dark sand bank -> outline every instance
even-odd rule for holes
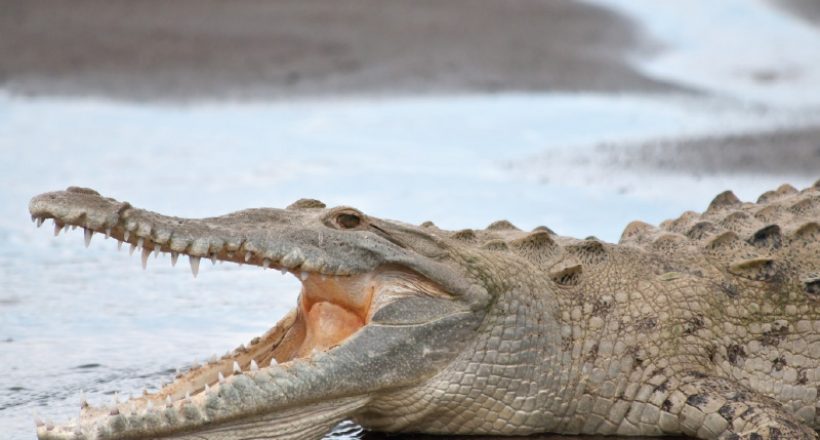
[[[782,7],[799,17],[815,25],[820,26],[820,1],[814,0],[773,0],[774,4]]]
[[[620,169],[650,169],[691,174],[696,176],[735,173],[766,175],[797,175],[820,178],[820,126],[761,133],[721,136],[683,140],[678,139],[641,145],[633,148],[603,145],[598,148],[601,162]]]
[[[45,95],[91,95],[130,99],[233,99],[357,94],[577,90],[604,91],[659,91],[673,88],[636,72],[625,62],[626,54],[651,50],[650,44],[642,41],[635,26],[615,13],[576,1],[566,0],[501,2],[489,0],[470,0],[381,2],[377,0],[211,1],[177,0],[173,2],[113,0],[41,1],[0,0],[0,87],[22,94]]]

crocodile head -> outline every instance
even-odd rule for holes
[[[29,208],[35,222],[53,218],[57,233],[65,226],[83,227],[87,241],[97,232],[142,249],[143,261],[153,252],[169,252],[174,263],[180,254],[188,257],[195,276],[201,257],[291,272],[303,283],[297,306],[267,332],[221,358],[193,368],[159,390],[108,408],[83,407],[79,422],[58,426],[38,424],[39,439],[106,439],[185,438],[210,439],[267,438],[304,439],[318,437],[339,421],[381,411],[370,406],[381,397],[412,388],[423,392],[427,381],[445,370],[475,336],[494,297],[483,277],[482,262],[432,227],[419,227],[375,218],[349,207],[326,208],[321,202],[303,199],[284,209],[250,209],[212,218],[186,219],[160,215],[105,197],[90,189],[72,187],[64,191],[46,193],[33,198]],[[382,417],[392,416],[382,408]]]

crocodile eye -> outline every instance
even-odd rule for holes
[[[361,218],[357,215],[350,213],[341,213],[336,216],[335,221],[340,228],[347,229],[353,229],[357,227],[361,224]]]

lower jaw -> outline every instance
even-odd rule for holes
[[[252,439],[303,440],[319,440],[337,424],[346,419],[359,408],[365,404],[367,399],[363,397],[351,397],[317,402],[237,419],[203,429],[198,429],[194,432],[183,432],[165,437],[171,439],[200,440],[204,438],[216,440]]]
[[[365,325],[364,311],[354,312],[321,296],[311,295],[303,291],[298,306],[266,333],[222,357],[194,367],[154,394],[148,394],[108,408],[83,407],[78,425],[56,426],[44,425],[37,428],[40,439],[69,439],[73,440],[169,438],[211,439],[269,438],[294,439],[319,438],[337,423],[348,417],[366,401],[363,397],[337,398],[320,402],[308,395],[303,400],[292,384],[280,385],[291,379],[296,383],[314,373],[313,364],[315,357],[338,345]]]
[[[206,398],[186,406],[171,405],[130,414],[103,415],[85,419],[81,426],[39,427],[37,432],[39,440],[71,440],[182,439],[235,440],[257,438],[275,438],[281,440],[318,440],[334,426],[354,414],[370,400],[365,396],[341,397],[323,399],[312,393],[289,400],[301,386],[291,383],[284,387],[285,380],[308,376],[311,372],[301,360],[294,369],[293,377],[283,378],[288,374],[267,375],[263,373],[242,375],[231,378],[216,392],[212,390]]]

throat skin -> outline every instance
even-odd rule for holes
[[[801,190],[787,184],[762,194],[755,202],[744,202],[728,191],[717,195],[703,212],[688,211],[657,226],[637,221],[627,225],[618,243],[560,236],[545,226],[527,232],[502,219],[483,229],[444,230],[427,221],[418,226],[372,217],[350,207],[329,208],[315,200],[303,199],[284,209],[263,208],[204,219],[178,219],[137,209],[80,187],[34,197],[30,207],[34,220],[53,219],[58,226],[74,225],[152,250],[235,261],[291,272],[302,281],[302,292],[294,310],[265,334],[214,363],[189,372],[157,394],[141,398],[133,415],[123,408],[85,409],[79,425],[37,428],[40,439],[177,438],[186,434],[238,439],[264,424],[268,438],[320,438],[325,428],[345,418],[372,430],[453,435],[524,435],[544,433],[638,436],[685,435],[700,439],[818,439],[820,367],[820,182]],[[162,417],[145,406],[162,405]]]
[[[311,304],[310,309],[304,312],[304,318],[306,330],[304,341],[296,353],[296,357],[305,357],[315,350],[322,351],[337,345],[364,326],[363,320],[357,315],[340,306],[324,301]]]

